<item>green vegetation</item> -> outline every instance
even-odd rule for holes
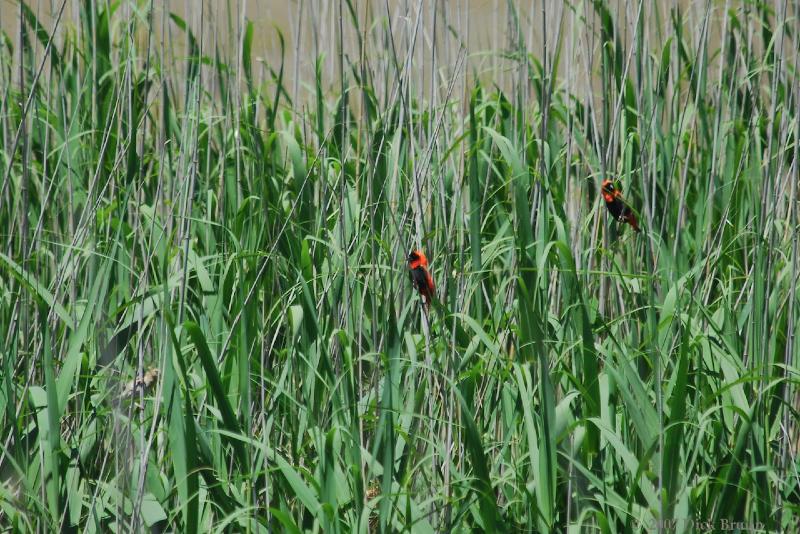
[[[40,4],[4,4],[3,14],[21,21],[0,43],[0,529],[18,531],[455,532],[492,531],[633,533],[661,525],[670,533],[698,530],[697,521],[784,532],[800,530],[798,211],[800,175],[800,13],[794,2],[702,2],[671,10],[652,0],[620,6],[599,0],[537,5],[532,17],[508,4],[509,20],[499,20],[497,49],[468,54],[461,46],[464,13],[447,3],[373,2],[319,1],[331,22],[311,74],[289,80],[287,61],[259,60],[253,23],[232,26],[232,48],[215,41],[209,13],[164,16],[147,1],[84,1],[82,9],[56,10],[45,25]],[[409,283],[404,260],[411,247],[426,251],[441,299],[427,316]],[[605,176],[617,180],[642,223],[641,235],[609,218],[598,187]],[[310,17],[291,3],[296,28]],[[280,38],[285,54],[299,44]]]

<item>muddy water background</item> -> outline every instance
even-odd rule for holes
[[[338,49],[340,0],[171,0],[166,2],[152,1],[155,47],[163,46],[178,59],[186,48],[186,36],[164,15],[174,13],[186,21],[208,52],[217,47],[226,54],[238,49],[246,20],[253,24],[253,60],[265,60],[276,67],[281,57],[279,31],[284,36],[287,79],[292,80],[296,67],[302,72],[313,72],[313,59],[322,53],[327,55],[331,75],[335,75],[335,53]],[[356,0],[352,3],[362,33],[386,27],[390,19],[397,47],[412,34],[419,18],[416,47],[421,52],[419,59],[425,61],[423,49],[430,53],[436,39],[438,46],[463,44],[467,52],[473,55],[504,48],[508,43],[509,10],[507,0]],[[115,13],[118,24],[138,14],[141,19],[137,39],[140,45],[146,45],[145,9],[151,4],[149,0],[131,2],[123,0]],[[13,0],[0,0],[0,26],[17,46],[19,40],[19,7]],[[66,0],[62,18],[54,34],[58,42],[62,42],[65,31],[76,31],[84,0]],[[28,0],[28,4],[50,34],[62,4],[59,0]],[[352,59],[359,38],[346,2],[342,2],[345,53]],[[534,33],[540,40],[541,28],[532,27],[531,1],[516,4],[523,33]],[[105,5],[106,0],[93,0],[92,5]],[[485,63],[481,58],[473,57],[477,65]],[[376,51],[367,49],[366,54]]]
[[[114,38],[126,39],[127,21],[136,16],[140,19],[134,36],[143,65],[147,53],[175,76],[186,68],[187,35],[168,17],[171,12],[185,20],[199,42],[204,56],[214,58],[217,50],[233,75],[242,80],[241,53],[247,23],[252,23],[252,70],[255,83],[272,84],[283,63],[283,84],[297,106],[314,98],[315,58],[320,58],[323,90],[338,92],[342,68],[352,81],[353,74],[368,75],[374,88],[386,98],[401,82],[409,85],[419,97],[440,101],[467,89],[469,79],[477,77],[487,84],[524,94],[531,92],[520,55],[526,53],[550,65],[558,52],[558,83],[567,84],[573,91],[591,93],[596,82],[599,60],[600,22],[589,2],[574,2],[573,7],[563,1],[515,1],[513,11],[506,0],[353,0],[353,14],[342,0],[239,0],[120,1],[114,17]],[[697,42],[703,35],[703,18],[709,8],[708,41],[714,49],[720,45],[714,41],[721,28],[718,16],[725,4],[698,2],[649,2],[640,4],[618,1],[609,3],[624,50],[629,50],[635,38],[642,37],[653,54],[660,49],[663,38],[655,28],[668,24],[670,9],[679,8],[686,14],[688,38]],[[82,31],[79,22],[84,1],[66,0],[60,22],[56,25],[61,0],[36,0],[27,3],[59,45],[70,32]],[[19,43],[19,6],[9,0],[0,0],[0,27],[17,47]],[[637,16],[646,20],[637,36]],[[147,20],[147,7],[153,5],[152,21]],[[104,5],[105,0],[94,0],[93,5]]]

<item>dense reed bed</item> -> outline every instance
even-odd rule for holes
[[[148,0],[5,3],[0,61],[0,528],[17,531],[544,532],[692,532],[707,526],[792,532],[800,529],[798,394],[798,211],[800,104],[800,13],[795,2],[708,1],[668,6],[658,1],[497,2],[494,15],[475,20],[464,2],[304,0],[290,4],[292,28],[257,28],[234,1],[216,11],[205,1],[176,14]],[[439,302],[426,314],[407,277],[405,255],[418,246],[428,254]],[[641,220],[639,234],[609,217],[599,191],[604,178],[615,179]],[[494,39],[475,51],[469,29],[489,26]]]

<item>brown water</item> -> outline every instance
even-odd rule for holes
[[[343,49],[344,70],[368,68],[375,88],[382,93],[397,84],[396,60],[409,77],[408,82],[417,87],[417,94],[430,97],[432,73],[436,72],[437,94],[444,95],[453,76],[467,71],[481,73],[490,72],[489,81],[506,87],[510,78],[498,74],[498,66],[504,61],[483,51],[509,48],[507,0],[354,0],[356,24],[345,3],[339,0],[187,0],[153,1],[152,33],[148,32],[144,13],[134,6],[148,2],[123,0],[115,12],[113,33],[117,42],[124,39],[128,20],[138,16],[140,20],[135,38],[143,65],[147,44],[158,63],[174,67],[164,70],[181,75],[188,48],[187,35],[168,17],[171,12],[186,21],[202,48],[203,55],[213,58],[217,49],[241,81],[243,75],[238,69],[244,30],[248,22],[252,24],[252,71],[255,82],[273,84],[273,75],[284,65],[283,83],[295,102],[305,101],[313,92],[316,57],[321,57],[323,87],[326,91],[338,87],[341,60],[337,51]],[[60,47],[66,35],[80,31],[82,0],[66,0],[61,20],[56,24],[62,0],[29,0],[28,4],[39,20]],[[0,0],[0,26],[18,49],[20,41],[20,8],[13,0]],[[534,28],[524,8],[521,12],[521,27]],[[535,31],[523,31],[523,38],[533,42]],[[37,57],[43,57],[43,47],[37,43]],[[95,0],[98,6],[104,6],[108,0]],[[389,28],[395,46],[389,46]],[[285,45],[281,53],[281,33]],[[461,60],[461,69],[453,68]],[[12,69],[14,80],[18,69]]]
[[[343,0],[153,0],[153,32],[149,35],[143,18],[136,36],[142,57],[150,35],[152,53],[162,64],[181,67],[187,51],[187,36],[167,15],[171,12],[185,20],[200,43],[204,55],[213,58],[217,49],[238,75],[238,58],[246,21],[253,23],[252,64],[255,83],[272,83],[271,69],[277,73],[283,57],[285,88],[300,100],[313,92],[315,58],[323,56],[321,64],[325,88],[335,87],[339,77],[341,48],[346,71],[367,69],[375,86],[396,84],[395,60],[418,92],[430,97],[432,73],[439,98],[445,94],[454,75],[474,76],[507,89],[515,86],[524,73],[519,63],[507,54],[518,49],[517,36],[521,37],[526,50],[538,58],[544,57],[546,37],[548,58],[553,58],[555,41],[561,40],[563,58],[558,70],[561,81],[579,86],[596,77],[599,54],[599,20],[588,2],[574,3],[578,11],[569,10],[562,0],[526,0],[516,2],[518,17],[510,16],[507,0],[354,0],[356,25]],[[661,19],[660,27],[669,25],[668,11],[677,4],[687,16],[685,35],[696,46],[707,3],[681,0],[674,2],[645,2],[645,39],[651,43],[650,53],[658,55],[666,35],[655,29],[654,16]],[[29,0],[28,4],[59,44],[68,31],[77,31],[82,0],[66,0],[63,18],[54,32],[55,16],[63,0]],[[638,2],[609,1],[622,43],[628,51],[635,35]],[[0,26],[17,46],[19,39],[19,7],[13,0],[0,0]],[[145,16],[134,7],[147,1],[122,1],[115,14],[114,36],[118,41],[124,38],[125,23],[130,17]],[[718,48],[723,6],[712,5],[709,33],[711,50]],[[279,29],[284,38],[284,51],[281,55]],[[459,71],[453,67],[464,56]],[[100,6],[109,0],[95,0]]]
[[[346,4],[336,0],[171,0],[164,2],[154,1],[154,30],[169,46],[181,48],[185,47],[185,38],[174,24],[166,24],[165,14],[173,13],[185,20],[208,49],[236,50],[245,19],[253,23],[253,56],[274,62],[280,59],[278,28],[285,38],[285,59],[288,66],[298,65],[308,67],[319,53],[331,54],[337,49],[340,7],[345,4],[343,25],[346,52],[352,55],[357,38]],[[407,39],[419,17],[418,50],[430,52],[435,37],[438,46],[454,46],[456,33],[470,55],[508,45],[508,0],[354,0],[354,5],[361,30],[390,20],[395,39]],[[19,30],[19,7],[14,0],[0,0],[0,27],[17,45]],[[28,4],[48,31],[52,31],[62,0],[28,0]],[[62,19],[54,34],[62,39],[66,28],[76,28],[83,0],[67,0]],[[529,16],[530,2],[523,2],[519,8],[523,35],[540,32]],[[136,14],[131,5],[146,3],[140,0],[136,2],[122,1],[114,19],[119,23]],[[95,0],[97,5],[103,6],[107,0]],[[117,37],[123,29],[118,26]],[[556,7],[560,2],[549,2]]]

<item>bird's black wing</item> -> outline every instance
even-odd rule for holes
[[[621,221],[625,219],[626,211],[630,211],[625,204],[619,199],[616,198],[612,201],[606,201],[606,205],[608,209],[611,214],[616,220]]]
[[[413,284],[419,291],[424,293],[429,290],[425,269],[421,267],[418,267],[410,271],[410,276]]]

